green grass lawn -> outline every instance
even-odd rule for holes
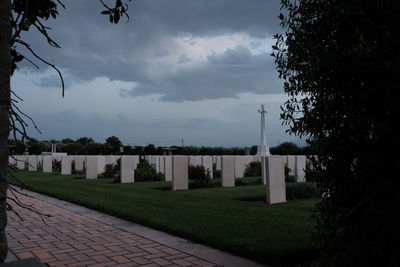
[[[57,174],[18,172],[17,177],[26,185],[27,189],[68,201],[134,222],[164,231],[263,263],[273,265],[293,265],[313,259],[317,253],[311,243],[311,234],[313,230],[314,223],[311,217],[314,209],[315,199],[290,201],[282,204],[268,205],[261,201],[244,201],[262,199],[265,194],[265,189],[263,185],[250,185],[231,188],[205,188],[174,192],[165,189],[168,183],[164,182],[140,182],[133,184],[124,184],[112,183],[112,179],[87,180],[81,175],[62,176]]]

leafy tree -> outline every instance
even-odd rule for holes
[[[75,141],[69,138],[64,138],[66,139],[62,139],[61,143],[66,144],[76,143],[75,142]]]
[[[120,149],[123,145],[119,138],[115,136],[111,136],[106,139],[106,143],[107,149],[108,150],[110,154],[118,154],[120,153]]]
[[[295,144],[291,142],[286,142],[282,143],[277,146],[270,149],[271,154],[276,155],[294,155],[299,154],[300,150],[300,148]]]
[[[28,58],[21,52],[19,48],[23,47],[30,53],[32,57],[54,69],[59,74],[64,95],[64,83],[61,73],[56,66],[44,59],[34,51],[30,44],[23,40],[23,33],[33,28],[37,30],[52,47],[60,47],[49,35],[47,31],[49,28],[45,26],[45,21],[52,18],[56,18],[58,14],[58,6],[65,7],[60,0],[0,0],[0,7],[0,86],[0,190],[0,263],[4,260],[7,254],[7,244],[6,240],[5,229],[7,222],[6,210],[8,166],[8,158],[9,154],[8,145],[8,138],[11,132],[16,139],[18,133],[21,137],[23,142],[28,137],[26,131],[26,119],[31,120],[30,117],[21,112],[16,104],[17,102],[11,96],[10,78],[16,68],[18,63],[25,59],[37,67],[36,63]],[[114,0],[115,6],[109,6],[100,0],[105,10],[101,13],[109,17],[110,22],[114,23],[118,23],[121,17],[126,15],[127,5],[123,4],[121,0]]]
[[[76,142],[78,143],[72,143],[64,144],[61,150],[61,152],[64,152],[70,155],[75,155],[82,154],[84,149],[82,145],[83,144]]]
[[[319,160],[317,166],[319,172],[318,185],[321,195],[321,201],[318,205],[318,226],[317,241],[322,253],[322,264],[329,266],[397,266],[400,238],[398,209],[400,181],[397,174],[398,159],[387,152],[388,148],[399,149],[397,125],[399,110],[398,78],[400,73],[400,23],[398,16],[400,9],[400,0],[327,0],[323,1],[309,0],[300,1],[282,0],[282,8],[284,13],[279,16],[285,33],[275,35],[277,42],[273,49],[279,75],[284,81],[284,87],[290,98],[285,105],[282,117],[289,126],[291,132],[301,136],[308,136],[314,147],[319,149]]]
[[[154,144],[150,144],[146,146],[145,146],[143,150],[145,155],[155,155],[156,153],[156,146],[155,148]]]
[[[42,143],[37,140],[32,138],[28,142],[27,151],[28,149],[29,154],[37,155],[41,154],[43,150],[43,146]]]
[[[91,138],[87,137],[82,137],[78,139],[75,141],[83,145],[84,146],[90,143],[92,143],[95,141]]]

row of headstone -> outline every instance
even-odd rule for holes
[[[38,164],[42,164],[43,168],[43,172],[48,173],[52,172],[53,161],[57,161],[61,162],[61,175],[68,175],[72,173],[72,162],[74,162],[74,167],[76,171],[83,171],[85,167],[86,158],[92,156],[76,155],[78,156],[59,155],[60,153],[57,155],[15,155],[9,157],[9,164],[14,165],[20,170],[37,171]],[[115,156],[111,155],[109,156],[94,156],[99,158],[97,158],[97,174],[100,174],[104,172],[106,164],[111,164],[115,165],[120,156]]]
[[[156,165],[157,171],[161,172],[165,174],[166,181],[172,181],[172,190],[188,190],[188,169],[190,164],[195,165],[202,165],[212,170],[212,165],[219,162],[221,169],[221,179],[222,187],[235,187],[235,177],[242,177],[246,164],[258,160],[253,156],[149,156],[144,157],[152,164]],[[285,163],[293,171],[292,174],[296,175],[298,181],[304,181],[304,171],[306,167],[306,156],[290,156],[275,156],[261,157],[262,171],[262,178],[263,182],[266,186],[267,203],[278,203],[286,201],[285,182],[285,172],[284,174]],[[115,165],[118,159],[121,159],[121,183],[130,183],[134,182],[134,173],[139,161],[139,156],[63,156],[61,159],[61,175],[67,175],[71,174],[72,168],[72,161],[75,161],[75,169],[83,170],[86,165],[86,179],[97,179],[99,173],[104,170],[105,164],[111,164]],[[10,164],[16,165],[18,169],[25,169],[28,164],[28,171],[37,171],[37,163],[41,162],[43,166],[43,172],[52,173],[53,156],[31,156],[21,155],[19,156],[14,156],[9,159]]]
[[[188,165],[192,165],[195,166],[199,165],[210,171],[211,180],[213,177],[213,166],[215,163],[215,170],[222,170],[222,163],[221,156],[185,156],[188,157]],[[169,181],[170,173],[170,164],[172,164],[171,157],[173,156],[151,156],[149,155],[144,157],[149,164],[155,165],[156,171],[166,175],[166,180]],[[233,169],[234,173],[234,178],[243,177],[247,165],[254,161],[259,161],[259,156],[231,156],[234,161]]]
[[[262,178],[266,187],[266,201],[270,204],[281,203],[286,202],[286,197],[285,176],[284,169],[286,160],[284,156],[270,156],[266,157],[261,157],[262,171]],[[172,190],[176,191],[179,190],[188,190],[188,167],[190,162],[190,158],[183,156],[172,156]],[[221,156],[221,177],[222,187],[235,187],[235,156]]]

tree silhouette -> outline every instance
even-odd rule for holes
[[[399,146],[397,126],[399,110],[398,78],[400,73],[400,24],[398,17],[400,10],[400,2],[396,0],[327,0],[323,1],[307,0],[302,1],[282,0],[283,13],[279,17],[286,33],[275,35],[277,42],[273,49],[279,75],[284,81],[284,87],[290,98],[285,105],[282,117],[290,127],[290,131],[301,136],[309,136],[312,143],[319,151],[317,166],[319,172],[318,185],[321,195],[321,201],[318,205],[318,228],[317,241],[322,253],[322,264],[328,266],[398,266],[397,254],[400,243],[399,220],[397,203],[400,203],[398,191],[400,184],[397,171],[398,159],[387,152],[388,147],[396,152]]]
[[[49,45],[55,47],[60,47],[48,34],[49,28],[45,26],[45,22],[50,19],[55,19],[58,14],[58,7],[64,7],[63,3],[59,0],[0,0],[0,7],[0,89],[0,195],[0,263],[4,260],[7,254],[7,244],[5,232],[7,221],[6,209],[12,207],[7,202],[7,190],[8,186],[7,179],[9,175],[8,162],[9,153],[8,146],[8,138],[11,133],[15,139],[20,138],[22,142],[29,137],[26,131],[27,119],[36,127],[32,119],[18,108],[18,101],[22,100],[12,91],[10,85],[10,79],[20,61],[26,60],[38,69],[38,65],[34,61],[39,61],[54,69],[60,77],[62,92],[64,96],[64,82],[61,73],[56,66],[40,56],[34,50],[29,43],[25,42],[23,38],[23,33],[33,29],[46,40]],[[125,16],[129,19],[127,12],[128,6],[120,0],[112,0],[113,6],[107,4],[102,0],[100,2],[104,9],[101,13],[109,17],[110,22],[114,23],[118,23],[121,17]],[[30,54],[31,59],[19,51],[19,47],[24,47]]]

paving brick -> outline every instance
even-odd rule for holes
[[[53,266],[92,266],[96,267],[105,266],[145,266],[149,267],[156,266],[184,266],[197,266],[210,267],[216,265],[161,244],[92,219],[80,214],[69,211],[50,203],[21,195],[21,200],[32,205],[41,212],[52,216],[43,222],[41,217],[36,214],[17,207],[19,214],[23,216],[24,222],[13,214],[9,213],[9,224],[7,230],[9,248],[21,259],[30,258],[37,258]]]
[[[114,256],[116,257],[112,257],[111,259],[120,264],[129,262],[131,261],[127,258],[123,256]]]
[[[157,264],[162,266],[166,266],[170,264],[170,262],[164,259],[160,258],[155,258],[150,260]]]
[[[183,266],[184,267],[193,265],[192,263],[182,259],[175,259],[177,260],[172,260],[172,262],[173,262],[179,265],[179,266]]]

